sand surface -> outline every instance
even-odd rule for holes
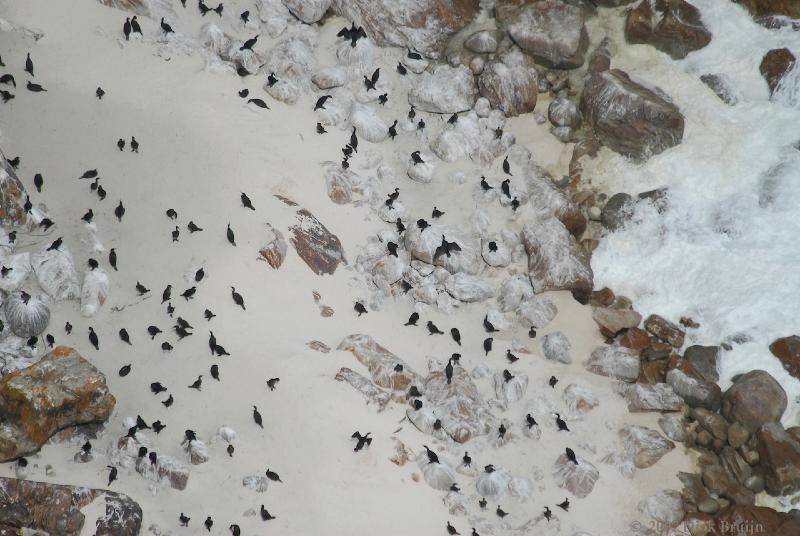
[[[493,355],[483,358],[481,321],[486,305],[464,306],[448,315],[425,309],[419,328],[402,327],[413,306],[406,299],[388,300],[381,309],[357,319],[352,302],[371,296],[364,276],[352,268],[366,239],[389,227],[366,206],[334,205],[326,195],[322,163],[339,161],[349,134],[330,127],[328,135],[316,135],[312,95],[289,107],[265,95],[262,76],[241,80],[232,73],[205,69],[203,57],[159,41],[156,22],[142,18],[145,41],[125,43],[119,39],[125,14],[92,1],[1,0],[0,15],[9,22],[44,32],[37,43],[17,31],[0,33],[1,56],[20,81],[25,53],[30,50],[46,93],[34,94],[20,88],[13,103],[0,107],[1,143],[7,154],[23,156],[18,173],[36,203],[44,203],[57,225],[47,233],[25,234],[18,249],[39,249],[61,235],[81,268],[90,255],[99,259],[112,280],[109,299],[95,318],[81,318],[77,302],[55,304],[49,330],[59,343],[74,346],[106,375],[118,404],[103,436],[94,441],[96,460],[84,465],[71,461],[79,445],[51,444],[31,459],[30,479],[99,487],[106,486],[106,452],[124,435],[130,418],[159,419],[168,426],[159,436],[144,431],[158,453],[187,458],[179,443],[188,427],[210,446],[210,462],[192,467],[188,488],[180,492],[155,484],[125,469],[110,488],[130,495],[144,508],[144,528],[158,524],[163,534],[198,534],[207,514],[216,521],[211,534],[228,534],[227,525],[238,522],[244,534],[443,534],[448,519],[465,535],[482,516],[495,525],[494,502],[481,514],[472,478],[458,476],[471,505],[469,518],[449,515],[440,498],[445,494],[411,478],[421,472],[413,460],[400,468],[389,461],[397,438],[417,454],[426,443],[456,465],[464,447],[435,441],[404,420],[405,407],[392,403],[381,414],[350,386],[333,380],[342,365],[366,373],[352,355],[335,349],[344,336],[364,332],[422,372],[431,356],[443,360],[458,348],[449,337],[428,337],[423,321],[432,320],[444,330],[457,325],[463,334],[462,363],[468,370],[485,361],[493,371],[508,367],[502,356],[512,341],[531,350],[513,368],[532,377],[526,399],[543,396],[561,405],[561,389],[572,382],[592,388],[601,403],[585,420],[572,422],[573,433],[558,435],[549,419],[538,442],[518,433],[526,402],[518,402],[502,415],[516,424],[516,439],[498,450],[479,439],[466,445],[478,467],[490,462],[535,481],[528,500],[502,499],[508,527],[519,527],[567,495],[552,482],[552,464],[567,445],[600,468],[601,476],[591,496],[575,500],[569,513],[557,512],[561,535],[583,530],[596,536],[617,534],[642,515],[635,510],[640,498],[664,488],[680,489],[674,474],[690,465],[680,446],[655,466],[628,478],[599,460],[616,441],[616,430],[628,422],[657,428],[654,415],[630,415],[608,379],[587,373],[580,364],[601,341],[589,311],[563,292],[550,296],[560,308],[558,318],[539,335],[561,329],[572,342],[573,365],[555,365],[542,359],[539,339],[531,340],[521,325],[497,335]],[[395,168],[395,180],[380,183],[385,193],[398,186],[409,214],[428,215],[434,203],[446,212],[447,223],[467,225],[474,212],[472,181],[481,174],[499,178],[500,159],[488,171],[466,162],[437,165],[436,180],[427,186],[407,180],[404,171],[409,152],[422,146],[415,132],[403,132],[396,141],[373,145],[362,141],[351,169],[373,175],[377,158]],[[268,222],[285,233],[296,211],[273,196],[286,195],[314,213],[342,242],[349,264],[330,276],[315,276],[290,247],[285,264],[276,272],[257,259]],[[514,119],[507,127],[555,177],[563,175],[570,150],[527,116]],[[159,296],[172,283],[176,313],[193,324],[195,334],[177,343]],[[319,29],[318,66],[334,63],[335,32],[347,21],[333,19]],[[196,9],[178,8],[173,26],[180,35],[196,38],[203,21]],[[263,495],[242,487],[242,477],[263,474],[267,467],[278,472],[285,483],[272,483]],[[80,217],[91,206],[104,252],[90,252]],[[242,38],[250,35],[235,21],[245,2],[228,2],[221,26]],[[400,87],[380,114],[387,120],[404,117],[409,106]],[[109,196],[101,203],[79,174],[97,167]],[[491,224],[519,228],[527,215],[498,207]],[[192,302],[178,297],[201,265],[207,274]],[[175,404],[167,410],[147,387],[158,380],[174,394]],[[403,50],[377,49],[377,60],[390,75]],[[226,442],[212,439],[222,425],[236,430],[234,457],[225,454]],[[244,87],[269,103],[271,111],[249,106],[235,94]],[[212,358],[206,342],[210,328],[232,356]],[[354,454],[351,433],[372,432],[372,447]],[[141,146],[139,154],[116,150],[116,139],[135,135]],[[262,504],[278,518],[266,524],[244,513]],[[324,319],[311,295],[315,289],[336,314]],[[231,284],[245,296],[247,312],[231,303]],[[321,340],[334,350],[326,355],[305,347],[309,340]],[[119,255],[119,272],[110,271],[105,258],[113,246]],[[38,171],[46,177],[43,193],[34,195],[32,176]],[[100,335],[100,352],[90,346],[86,336],[89,325]],[[264,417],[265,429],[256,427],[250,414],[255,403]],[[246,192],[257,208],[254,212],[240,207],[239,192]],[[237,248],[227,244],[224,230],[229,221],[236,233]],[[128,211],[119,224],[112,211],[121,198]],[[446,118],[424,114],[430,129],[440,128]],[[151,342],[145,327],[158,325],[165,333]],[[153,291],[140,299],[133,287],[138,280]],[[122,326],[131,333],[132,348],[115,335]],[[188,530],[177,526],[180,511],[193,518]],[[205,375],[201,393],[187,388],[200,374]],[[456,171],[464,171],[471,186],[459,188]],[[208,370],[218,362],[222,381],[211,380]],[[190,235],[185,226],[191,219],[205,231]],[[489,378],[477,381],[483,395],[492,392]],[[132,374],[121,379],[116,370],[131,362]],[[208,323],[201,317],[205,307],[219,315]],[[553,373],[561,380],[553,391],[545,383]],[[270,377],[282,378],[272,393],[265,382]],[[98,84],[108,93],[101,102],[93,94]],[[173,225],[181,226],[180,241],[171,242]],[[173,207],[180,217],[173,223],[164,214]],[[159,346],[166,339],[176,348],[167,354]],[[67,319],[75,326],[71,336],[62,329]],[[5,464],[0,473],[13,476],[13,466]]]

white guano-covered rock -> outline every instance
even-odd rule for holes
[[[415,85],[411,88],[408,98],[410,103],[420,110],[435,113],[450,114],[469,110],[474,106],[477,96],[477,90],[473,76],[470,70],[464,66],[452,67],[441,64],[435,67],[432,72],[426,72],[422,74]]]
[[[480,277],[463,273],[458,273],[449,276],[445,281],[445,290],[454,298],[464,302],[479,302],[488,299],[494,295],[494,290],[491,284],[484,279]]]

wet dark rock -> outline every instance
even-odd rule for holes
[[[644,0],[628,12],[625,29],[625,35],[628,42],[640,44],[649,44],[668,54],[674,59],[684,59],[690,52],[703,48],[711,42],[711,35],[702,22],[699,10],[684,0]]]
[[[774,49],[767,52],[763,58],[759,68],[769,87],[771,94],[775,92],[784,76],[796,61],[795,55],[786,47],[781,49]]]
[[[550,0],[545,0],[521,8],[515,12],[514,19],[508,23],[507,31],[516,44],[527,54],[533,57],[537,63],[550,68],[561,69],[572,69],[580,67],[583,63],[589,42],[588,34],[586,29],[584,12],[578,7]]]
[[[724,102],[730,105],[734,105],[738,103],[738,98],[732,93],[729,85],[723,75],[711,74],[705,74],[700,77],[701,81],[705,84]]]
[[[789,374],[794,377],[800,379],[800,336],[794,335],[777,339],[771,344],[769,348],[773,355],[775,355]]]
[[[722,402],[722,413],[730,422],[737,421],[751,431],[756,431],[765,423],[778,422],[783,414],[787,406],[787,397],[783,388],[769,373],[759,370],[754,370],[739,377],[725,393]]]
[[[719,378],[719,374],[717,370],[717,364],[720,347],[716,346],[706,346],[694,345],[687,348],[683,357],[708,381],[718,382]]]
[[[297,224],[288,228],[292,233],[291,241],[298,254],[311,269],[318,275],[333,274],[340,263],[346,263],[342,246],[338,237],[330,232],[315,216],[305,209],[299,209],[296,214]]]
[[[766,469],[765,479],[767,492],[773,495],[785,495],[794,493],[800,490],[800,441],[784,430],[778,422],[768,422],[756,434],[758,451],[761,465]]]
[[[604,227],[611,231],[619,230],[631,216],[633,211],[633,203],[632,196],[623,192],[612,195],[604,206],[601,212],[601,221]]]
[[[651,315],[644,321],[644,327],[649,333],[670,344],[675,348],[679,348],[683,346],[685,333],[680,327],[658,315]]]

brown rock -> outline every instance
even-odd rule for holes
[[[687,348],[684,354],[684,359],[690,363],[701,374],[703,378],[709,381],[715,382],[719,380],[719,375],[717,369],[717,362],[719,351],[719,346],[706,346],[694,345]]]
[[[142,511],[138,504],[125,495],[109,491],[0,477],[0,486],[4,492],[0,504],[0,510],[8,510],[8,505],[14,505],[14,516],[4,516],[3,525],[19,528],[26,528],[60,536],[78,536],[85,522],[85,516],[81,511],[85,506],[96,501],[102,501],[105,507],[102,516],[90,524],[96,527],[94,536],[137,536],[141,529]]]
[[[715,438],[725,440],[727,439],[727,434],[729,423],[719,414],[708,410],[704,408],[693,408],[691,411],[691,415],[698,423],[702,427],[712,433]]]
[[[658,360],[656,361],[642,361],[640,364],[640,372],[637,383],[654,384],[661,383],[666,381],[666,376],[667,360]]]
[[[684,0],[645,0],[628,12],[625,29],[625,36],[628,42],[639,44],[649,44],[668,54],[674,59],[683,59],[692,51],[700,49],[709,44],[711,40],[711,34],[702,23],[700,13],[698,9]]]
[[[780,338],[776,340],[770,345],[769,349],[781,362],[789,374],[796,378],[800,379],[800,336],[794,335],[786,337]]]
[[[345,381],[367,398],[368,403],[373,403],[377,405],[379,412],[383,410],[391,399],[390,394],[374,385],[369,379],[361,375],[346,367],[342,367],[334,378],[338,381]]]
[[[648,158],[682,142],[684,127],[684,119],[677,107],[654,92],[635,82],[623,71],[616,69],[593,73],[586,83],[581,99],[581,108],[584,118],[600,142],[612,150],[640,161]]]
[[[770,508],[750,505],[734,504],[721,511],[713,522],[711,534],[715,536],[740,536],[744,534],[755,534],[774,535],[776,530],[787,521],[788,515],[774,510]]]
[[[797,19],[800,18],[800,4],[795,0],[734,0],[738,3],[742,5],[750,12],[753,17],[784,16]]]
[[[785,73],[789,70],[796,60],[794,54],[786,47],[781,49],[774,49],[767,52],[763,58],[760,67],[760,72],[767,82],[771,93],[774,93]]]
[[[612,305],[615,299],[615,296],[612,290],[606,287],[605,287],[597,291],[592,292],[590,304],[594,306],[602,306],[607,307]]]
[[[578,7],[550,0],[544,0],[525,6],[516,11],[507,28],[510,36],[523,51],[533,57],[537,63],[549,68],[562,69],[572,69],[580,67],[583,63],[589,42],[588,34],[585,25],[585,16],[582,10]]]
[[[515,116],[533,111],[536,105],[538,95],[537,74],[533,59],[521,52],[519,48],[515,47],[500,55],[494,60],[488,62],[477,81],[480,95],[487,98],[493,108],[501,110],[507,117]]]
[[[423,379],[412,370],[408,364],[372,339],[369,335],[355,334],[344,338],[337,349],[351,352],[359,362],[368,368],[375,384],[386,389],[390,389],[399,401],[406,401],[406,393],[412,385],[421,386]],[[399,363],[404,369],[399,372],[394,370]]]
[[[266,245],[259,250],[259,258],[265,261],[274,269],[278,269],[282,264],[285,258],[287,250],[287,245],[282,233],[267,223],[267,229],[268,233]]]
[[[300,209],[297,213],[297,224],[289,227],[293,235],[291,240],[298,254],[315,273],[319,275],[334,273],[340,263],[347,263],[338,237],[330,232],[315,216],[305,209]]]
[[[538,2],[540,0],[496,0],[495,5],[495,17],[498,23],[501,24],[510,20],[515,16],[518,9],[525,6]]]
[[[731,476],[735,478],[742,486],[753,473],[752,469],[736,450],[730,446],[726,446],[721,449],[720,458],[723,466]]]
[[[412,49],[430,57],[438,57],[444,48],[450,37],[475,19],[480,9],[479,0],[409,0],[401,2],[394,0],[334,0],[332,8],[334,12],[359,26],[363,26],[369,38],[379,46],[395,46]]]
[[[590,56],[588,62],[588,72],[591,74],[607,71],[610,69],[611,59],[611,44],[610,40],[607,36],[600,43]]]
[[[785,392],[778,382],[767,372],[759,370],[755,370],[740,376],[725,393],[722,402],[722,413],[730,422],[737,421],[743,425],[751,431],[756,431],[764,424],[770,422],[778,422],[787,406],[787,397]]]
[[[624,448],[632,457],[635,466],[641,469],[649,467],[653,465],[671,450],[675,448],[675,444],[671,441],[663,437],[659,432],[642,426],[634,425],[627,425],[619,430],[619,436],[623,443]]]
[[[679,348],[683,345],[685,332],[675,324],[657,315],[650,315],[645,321],[644,326],[647,331],[662,340],[669,343],[675,348]]]
[[[628,309],[594,308],[591,315],[600,328],[601,333],[607,337],[614,337],[622,330],[638,326],[641,320],[641,316],[638,312]]]
[[[701,406],[712,411],[718,411],[722,402],[722,392],[716,383],[706,381],[687,361],[676,355],[669,359],[667,367],[666,382],[670,384],[678,395],[682,397],[691,407]]]
[[[659,360],[669,358],[672,354],[673,347],[667,343],[651,339],[650,343],[647,348],[643,349],[642,354],[642,360]]]
[[[13,168],[8,162],[2,150],[0,150],[0,224],[4,227],[16,227],[24,225],[27,221],[27,215],[23,207],[27,194],[24,187],[18,178]]]
[[[322,342],[317,340],[306,342],[306,346],[311,349],[323,353],[330,353],[330,348],[326,344]]]
[[[794,493],[800,490],[800,441],[786,432],[780,424],[775,422],[768,422],[762,426],[756,435],[758,443],[758,451],[761,464],[765,469],[766,485],[767,492],[772,495],[786,495]]]
[[[554,464],[553,473],[553,477],[557,485],[562,488],[567,490],[578,498],[584,498],[592,492],[594,486],[600,475],[596,467],[583,458],[579,458],[577,465],[568,460],[565,454],[561,454]]]
[[[555,215],[558,220],[562,223],[572,236],[573,236],[578,240],[586,229],[588,222],[582,211],[575,205],[571,203],[567,203],[556,210]]]
[[[5,421],[0,433],[0,460],[5,461],[36,452],[53,434],[66,427],[108,420],[117,400],[108,391],[104,375],[70,347],[58,346],[37,363],[27,368],[12,372],[0,379],[0,413]]]
[[[639,352],[650,345],[650,339],[647,333],[641,329],[636,327],[632,327],[626,331],[619,341],[620,345],[635,351]]]

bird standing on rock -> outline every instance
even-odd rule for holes
[[[427,446],[423,444],[423,446],[426,450],[426,453],[428,458],[428,462],[432,464],[435,463],[437,464],[440,463],[438,456],[438,455]]]
[[[243,192],[242,192],[240,197],[243,206],[252,210],[255,211],[255,209],[249,197]]]

